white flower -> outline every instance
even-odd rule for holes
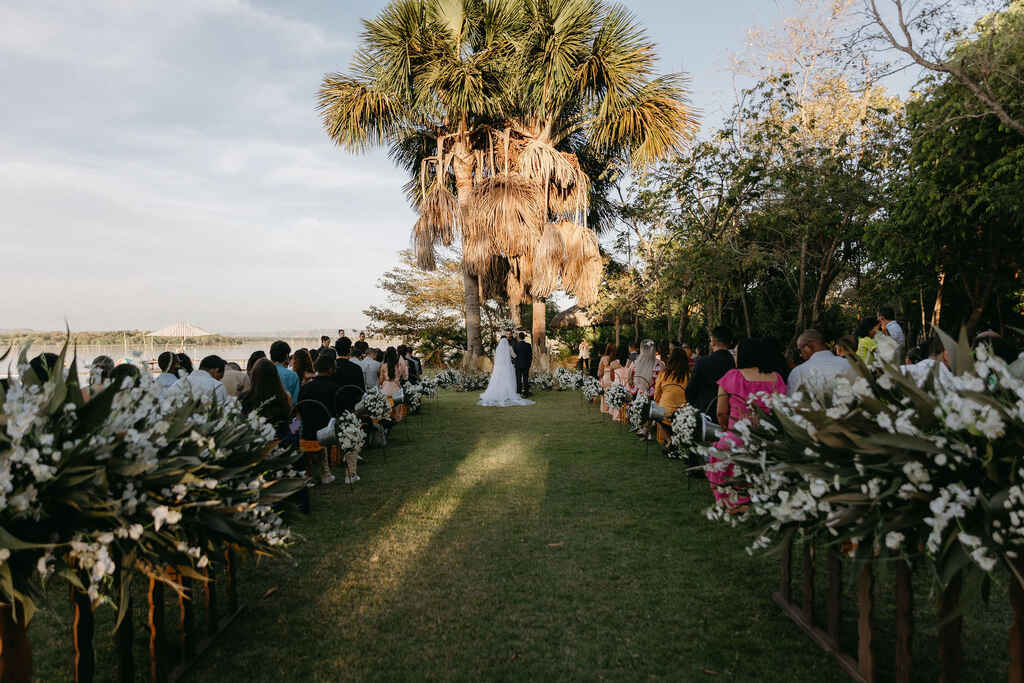
[[[10,555],[10,550],[6,548],[0,548],[0,562],[6,562]]]
[[[166,506],[161,505],[153,509],[152,513],[155,523],[155,527],[158,532],[165,523],[171,525],[175,524],[181,520],[181,514],[179,510],[170,509]]]
[[[885,541],[886,547],[892,550],[898,550],[905,540],[905,536],[901,533],[893,531],[886,534]]]

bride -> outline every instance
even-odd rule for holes
[[[477,405],[492,407],[503,407],[533,405],[533,401],[523,399],[516,391],[515,369],[512,362],[511,349],[508,339],[503,335],[498,344],[495,354],[494,366],[485,392],[481,395]]]

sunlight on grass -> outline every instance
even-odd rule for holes
[[[345,575],[333,583],[323,599],[330,603],[352,600],[348,592],[355,584],[368,583],[374,587],[376,604],[385,604],[393,593],[400,590],[409,572],[425,559],[424,553],[439,532],[449,526],[454,516],[471,493],[486,489],[489,496],[475,500],[465,517],[471,525],[484,529],[493,521],[512,513],[520,517],[535,517],[546,494],[548,461],[535,456],[539,439],[523,435],[509,435],[493,441],[480,441],[457,466],[452,474],[401,505],[390,524],[382,529],[370,543],[358,550],[359,558]]]

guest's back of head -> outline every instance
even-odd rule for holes
[[[141,373],[138,367],[129,363],[123,363],[118,365],[112,370],[110,380],[115,386],[122,387],[126,378],[130,379],[133,386],[138,386],[141,379]]]
[[[261,350],[255,350],[250,356],[246,365],[246,372],[251,376],[255,367],[259,360],[264,359],[267,357],[265,352]]]
[[[763,338],[749,338],[740,342],[737,349],[736,367],[740,369],[755,369],[763,373],[779,372],[779,361],[776,357],[777,353],[773,343],[769,339]]]
[[[178,366],[181,369],[190,374],[194,371],[194,367],[192,361],[188,355],[184,353],[178,353],[176,357]]]
[[[173,373],[176,366],[176,357],[172,352],[164,351],[158,355],[157,364],[161,372],[166,373]]]
[[[617,353],[617,346],[613,343],[608,343],[605,348],[604,355],[611,359],[616,357]]]
[[[711,330],[711,337],[712,343],[714,343],[725,348],[730,348],[733,346],[734,340],[731,329],[724,325],[720,325]]]
[[[105,355],[101,355],[94,358],[90,365],[89,384],[100,383],[109,380],[112,372],[115,366],[113,359]],[[173,358],[173,354],[169,354]]]
[[[285,364],[288,362],[291,352],[291,348],[289,344],[281,339],[272,343],[270,347],[270,358],[273,363],[280,364]]]
[[[205,371],[215,377],[219,378],[223,375],[226,365],[226,361],[218,355],[209,355],[201,359],[199,369]]]
[[[243,398],[243,402],[248,410],[258,410],[259,414],[272,422],[276,422],[286,419],[289,415],[289,399],[277,369],[272,361],[264,358],[257,361],[252,373],[251,388]]]
[[[338,356],[343,357],[351,356],[352,342],[348,337],[342,337],[335,342],[335,349]]]
[[[671,353],[666,364],[665,371],[668,377],[674,378],[677,382],[681,382],[688,378],[689,374],[689,360],[687,355],[682,348],[676,348]]]
[[[857,338],[873,337],[879,325],[877,318],[866,317],[860,320],[856,333]]]

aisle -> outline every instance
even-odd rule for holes
[[[354,490],[338,485],[314,491],[314,515],[296,526],[307,539],[293,549],[296,567],[279,560],[245,568],[243,590],[250,597],[247,615],[193,679],[198,681],[399,680],[437,679],[486,680],[642,679],[706,680],[713,671],[728,680],[841,680],[830,661],[805,641],[766,598],[775,581],[774,562],[746,557],[733,531],[707,523],[700,514],[710,495],[698,482],[688,489],[679,464],[665,460],[653,448],[647,456],[636,439],[572,393],[539,393],[535,407],[486,410],[473,405],[476,395],[445,393],[425,407],[425,415],[401,426],[387,454],[369,452]]]

